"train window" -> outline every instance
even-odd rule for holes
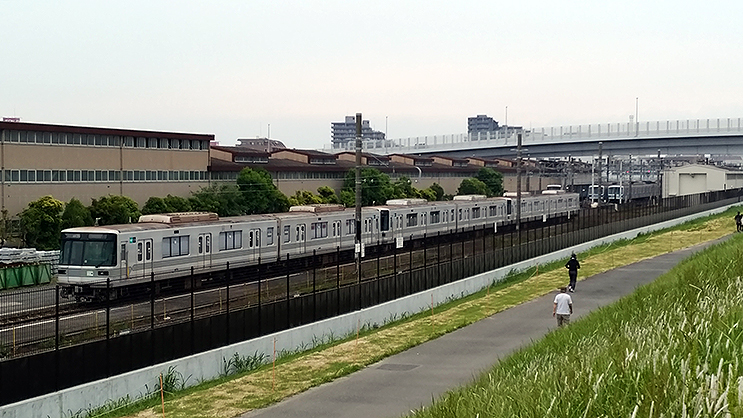
[[[347,235],[350,235],[355,234],[355,220],[346,220],[347,231]]]
[[[274,228],[272,227],[268,227],[267,230],[267,245],[273,245],[273,232]]]
[[[440,223],[440,211],[433,211],[431,212],[430,213],[430,218],[431,224],[436,224]]]
[[[472,208],[472,219],[476,219],[480,218],[480,212],[481,212],[479,207],[474,207],[476,208]]]
[[[127,258],[126,255],[126,245],[127,244],[123,243],[121,245],[120,251],[121,249],[120,259],[123,261],[121,262],[126,262]]]
[[[407,221],[406,226],[409,227],[416,226],[418,223],[418,214],[414,213],[410,214],[407,214]]]
[[[202,254],[203,252],[203,236],[199,236],[197,240],[198,250],[198,254]]]
[[[227,231],[219,233],[219,251],[233,249],[242,248],[242,231]],[[207,238],[208,241],[208,235]]]
[[[152,258],[152,242],[149,240],[148,240],[145,245],[146,248],[145,253],[145,259],[146,261],[150,261]]]
[[[328,222],[317,222],[311,224],[311,239],[323,238],[327,237],[328,233]]]
[[[300,240],[300,226],[297,226],[295,230],[296,230],[296,237],[295,241],[299,242]]]
[[[492,216],[497,216],[497,207],[495,206],[490,206],[489,209],[489,216],[494,217]]]
[[[288,226],[284,226],[284,241],[285,243],[290,242],[290,226],[286,225]]]
[[[463,218],[463,210],[461,209],[458,210],[459,216],[459,217],[460,222]]]
[[[163,258],[187,255],[189,254],[189,236],[178,236],[174,237],[169,237],[163,238],[162,245]]]
[[[211,234],[207,234],[205,237],[205,243],[206,253],[210,253],[211,251],[210,238]]]
[[[143,259],[143,249],[142,244],[140,241],[137,245],[137,261],[141,262]]]
[[[249,244],[248,248],[253,248],[254,244],[254,233],[255,232],[251,231],[249,233]]]

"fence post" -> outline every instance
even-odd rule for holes
[[[110,287],[110,276],[108,276],[106,280],[107,281],[106,294],[106,376],[108,377],[111,375],[110,370],[110,366],[111,362],[110,357],[111,356],[110,351],[110,310],[111,306],[110,301],[111,288]]]
[[[340,315],[340,248],[341,247],[337,246],[336,265],[336,305],[337,315]]]
[[[231,273],[230,267],[229,260],[226,264],[226,270],[227,268],[226,275],[226,344],[230,344],[230,286],[232,271]]]
[[[154,364],[155,360],[155,338],[154,333],[155,305],[155,289],[154,272],[151,272],[150,289],[150,297],[151,317],[150,319],[151,325],[150,329],[151,333],[150,339],[151,343],[150,352],[150,364]]]
[[[481,255],[482,263],[481,272],[485,272],[486,270],[486,261],[485,263],[486,255],[486,226],[487,225],[483,224],[482,229],[482,250]]]
[[[257,297],[258,305],[258,336],[262,335],[262,316],[261,293],[261,258],[259,255],[258,262],[258,283],[257,287],[258,291],[258,299]]]
[[[449,257],[448,256],[449,270],[449,276],[447,282],[448,283],[452,282],[453,274],[453,259],[454,261],[453,252],[453,241],[450,235],[448,238],[450,242]]]
[[[154,329],[155,307],[154,308],[155,302],[155,289],[154,272],[151,272],[150,289],[150,293],[151,293],[150,297],[151,313],[151,330]]]
[[[191,348],[191,354],[195,353],[195,340],[194,317],[195,312],[194,299],[194,268],[195,267],[191,266],[190,271],[190,326]]]
[[[380,259],[381,253],[380,246],[380,242],[381,241],[377,240],[377,261],[376,259],[377,269],[376,279],[377,285],[377,304],[381,303],[381,295],[380,274]]]
[[[436,241],[437,243],[437,286],[440,286],[441,282],[441,271],[440,266],[441,262],[440,247],[440,239],[441,231],[437,231],[437,237]]]
[[[423,240],[423,255],[424,267],[423,272],[424,284],[424,288],[426,289],[430,288],[428,287],[427,262],[427,244],[426,233],[424,233]]]
[[[287,305],[286,310],[287,314],[286,325],[286,329],[289,329],[291,326],[291,313],[290,302],[291,304],[290,295],[290,274],[289,263],[290,255],[291,254],[287,253],[286,266],[287,266],[286,281],[286,297]]]
[[[56,288],[55,303],[55,388],[57,391],[60,389],[59,378],[60,362],[59,345],[60,341],[59,330],[59,323],[60,287],[58,283],[55,287]]]
[[[410,242],[409,261],[409,287],[408,291],[409,293],[406,294],[412,294],[413,292],[413,256],[414,242],[411,238]]]
[[[393,293],[393,299],[397,299],[397,281],[398,276],[397,271],[397,259],[396,255],[397,251],[397,245],[396,240],[393,246]]]
[[[313,249],[313,257],[312,261],[313,267],[312,266],[313,274],[313,322],[317,321],[316,304],[316,266],[317,262],[316,257],[316,249]]]

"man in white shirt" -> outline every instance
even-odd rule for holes
[[[553,307],[553,317],[556,317],[558,326],[561,327],[568,324],[570,320],[570,316],[573,310],[572,305],[572,301],[571,297],[566,293],[568,288],[564,287],[560,287],[560,293],[555,296]]]

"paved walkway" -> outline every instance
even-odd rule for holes
[[[541,338],[557,325],[551,313],[555,292],[499,313],[466,327],[383,360],[351,375],[311,389],[267,408],[247,413],[241,417],[326,417],[330,418],[353,417],[400,417],[415,409],[428,405],[447,391],[470,382],[482,372],[492,367],[497,361],[521,347]],[[710,243],[663,255],[593,276],[577,283],[576,293],[572,294],[574,309],[573,321],[597,308],[609,304],[634,291],[637,287],[650,282],[676,265],[682,260]]]

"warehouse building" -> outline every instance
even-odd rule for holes
[[[32,201],[49,194],[64,202],[76,198],[88,206],[92,199],[107,195],[125,195],[142,204],[150,197],[172,195],[186,196],[209,183],[207,170],[210,160],[210,144],[215,135],[148,131],[15,122],[0,122],[0,162],[2,173],[0,177],[0,206],[10,218],[15,216]]]

